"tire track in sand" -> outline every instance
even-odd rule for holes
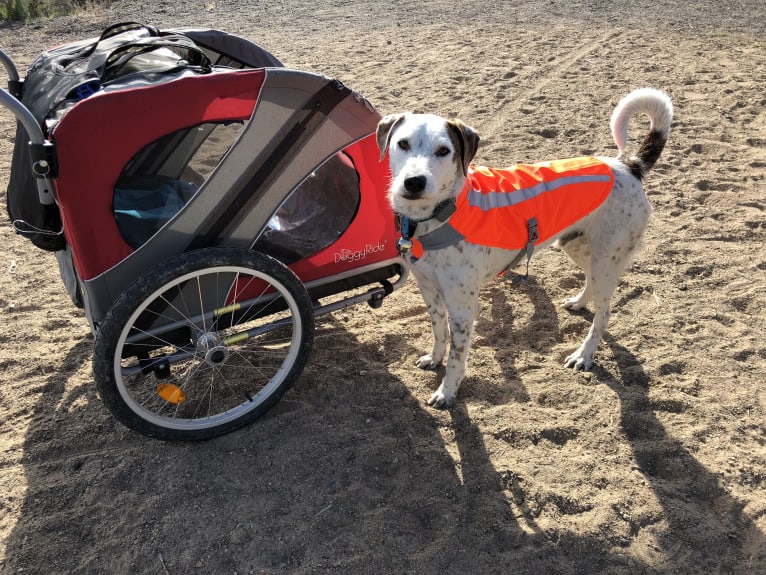
[[[592,41],[588,42],[575,51],[571,51],[561,57],[557,57],[555,62],[538,75],[537,79],[530,89],[526,89],[519,97],[507,98],[498,107],[492,117],[484,127],[484,131],[489,134],[501,133],[501,127],[506,123],[509,116],[515,115],[531,102],[539,101],[544,91],[555,82],[564,81],[563,72],[572,68],[579,62],[620,36],[620,31],[611,30],[602,34]]]

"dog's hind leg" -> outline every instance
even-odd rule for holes
[[[602,338],[610,316],[610,301],[623,272],[630,262],[642,239],[651,213],[651,208],[646,197],[637,180],[621,178],[616,178],[613,190],[600,212],[598,218],[590,228],[587,235],[590,251],[589,266],[586,270],[587,283],[583,294],[591,296],[594,306],[594,318],[588,334],[580,347],[565,359],[565,365],[576,370],[588,370],[592,363],[594,353]],[[585,251],[575,251],[574,261],[585,258]],[[582,293],[572,301],[572,306],[584,302]]]
[[[594,308],[593,322],[585,339],[577,350],[566,358],[565,365],[577,371],[590,369],[595,351],[603,337],[610,315],[610,303],[624,270],[631,260],[644,231],[637,226],[632,230],[621,229],[611,235],[612,241],[599,246],[591,246],[590,270],[587,277]]]
[[[559,241],[557,245],[569,256],[572,261],[580,267],[585,274],[586,279],[583,289],[575,296],[567,298],[562,302],[562,307],[571,311],[579,310],[586,306],[590,299],[591,295],[591,283],[590,279],[591,257],[590,247],[588,242],[581,234],[568,240],[563,239]]]
[[[565,359],[565,366],[576,371],[590,369],[595,351],[604,335],[611,313],[610,307],[611,297],[618,284],[622,267],[617,268],[613,265],[604,265],[603,259],[599,258],[592,262],[591,272],[588,276],[588,282],[594,305],[594,316],[588,334],[578,349]],[[588,291],[588,287],[583,291]]]

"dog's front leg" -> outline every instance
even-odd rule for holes
[[[434,341],[431,353],[421,356],[416,362],[416,366],[425,370],[432,370],[437,368],[442,362],[446,352],[446,348],[449,335],[447,306],[439,289],[431,279],[421,274],[415,274],[422,295],[426,304],[431,321]]]
[[[447,304],[449,308],[450,342],[450,350],[445,375],[440,386],[428,401],[429,405],[440,409],[449,408],[454,400],[459,386],[464,376],[467,366],[467,361],[474,324],[479,309],[478,300],[474,300],[466,306],[455,310],[456,306],[449,298]],[[467,302],[464,298],[461,303],[466,304]]]

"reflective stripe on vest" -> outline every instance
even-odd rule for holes
[[[439,249],[452,245],[463,239],[470,243],[512,250],[524,249],[529,237],[527,222],[533,218],[537,219],[539,237],[535,244],[544,242],[596,209],[605,200],[613,186],[614,176],[610,166],[591,156],[532,164],[519,164],[507,169],[496,169],[478,166],[470,166],[466,186],[457,198],[455,213],[446,224],[433,232],[419,238],[423,250]]]

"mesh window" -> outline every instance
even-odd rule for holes
[[[206,123],[169,134],[149,144],[136,154],[126,166],[115,186],[113,205],[115,218],[121,235],[132,248],[140,247],[179,211],[199,189],[240,135],[244,126],[243,122]],[[360,199],[359,176],[349,155],[340,151],[307,177],[299,187],[288,197],[270,220],[253,248],[288,263],[308,257],[330,245],[345,231],[357,212]]]
[[[288,264],[313,255],[333,243],[348,227],[356,214],[360,199],[360,178],[349,155],[341,152],[331,158],[309,176],[286,200],[271,219],[255,245],[255,249],[273,256]]]
[[[244,126],[243,122],[205,123],[169,134],[147,145],[132,158],[123,171],[115,186],[113,205],[114,214],[121,235],[131,247],[137,248],[143,244],[180,210],[207,178],[239,136]]]

